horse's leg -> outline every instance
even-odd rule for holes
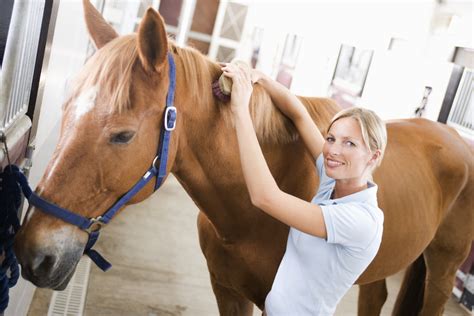
[[[423,300],[423,306],[420,315],[433,316],[438,315],[442,315],[445,304],[451,295],[454,284],[456,271],[468,255],[469,247],[472,241],[467,241],[459,245],[453,245],[443,243],[443,240],[436,238],[425,251],[425,258],[427,266],[427,274],[424,299]],[[448,238],[452,239],[453,235]],[[460,249],[461,247],[465,249]]]
[[[241,316],[251,316],[253,313],[253,308],[254,304],[250,301],[237,293],[233,290],[228,288],[221,285],[217,282],[211,277],[211,282],[214,293],[217,301],[220,316]]]
[[[359,285],[358,306],[358,316],[371,316],[380,315],[381,310],[387,298],[388,293],[387,292],[386,280],[382,279],[371,283]]]
[[[444,305],[451,295],[454,283],[456,271],[468,255],[473,237],[472,229],[474,220],[471,206],[474,204],[474,197],[472,194],[472,186],[467,186],[458,198],[453,206],[449,211],[437,231],[433,239],[424,253],[427,274],[423,305],[420,315],[434,316],[435,315],[441,315],[444,309]]]
[[[424,290],[425,286],[426,270],[424,256],[420,255],[407,269],[395,303],[393,308],[392,315],[409,316],[413,316],[418,315],[422,307],[423,303]]]

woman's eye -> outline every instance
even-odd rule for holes
[[[334,138],[332,137],[327,137],[326,140],[327,141],[331,143],[334,142]]]
[[[118,133],[112,135],[110,139],[110,143],[115,144],[125,144],[129,143],[135,134],[135,132],[131,131],[127,131]]]
[[[351,147],[355,146],[355,144],[353,142],[349,141],[347,141],[346,144]]]

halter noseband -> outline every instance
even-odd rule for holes
[[[173,106],[176,83],[176,68],[172,55],[168,51],[169,75],[169,85],[166,102],[157,154],[153,161],[151,166],[137,183],[103,214],[95,218],[87,218],[60,207],[38,196],[29,186],[26,178],[17,166],[11,166],[16,175],[23,192],[30,205],[34,206],[46,213],[78,227],[89,234],[88,242],[85,247],[84,254],[88,255],[95,264],[105,272],[113,266],[95,250],[92,248],[99,237],[100,229],[108,223],[119,210],[149,182],[152,178],[156,176],[155,192],[160,187],[166,175],[168,154],[171,132],[175,129],[176,125],[177,109]],[[159,160],[159,167],[155,166]]]

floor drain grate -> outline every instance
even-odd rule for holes
[[[79,316],[83,315],[85,301],[89,276],[90,272],[91,260],[84,255],[79,262],[73,277],[64,291],[54,291],[49,307],[48,316]]]

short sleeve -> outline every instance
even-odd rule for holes
[[[335,180],[334,179],[327,176],[324,165],[324,160],[322,152],[318,157],[316,161],[316,166],[318,173],[318,174],[320,181],[318,192],[319,193],[323,193],[333,189]]]
[[[323,168],[323,154],[321,153],[316,160],[316,165],[319,177],[320,176],[323,174],[324,171]]]
[[[343,203],[345,204],[321,205],[327,233],[327,242],[329,243],[340,244],[344,246],[353,247],[364,249],[368,246],[375,236],[378,230],[378,222],[373,218],[368,210],[360,203]]]

